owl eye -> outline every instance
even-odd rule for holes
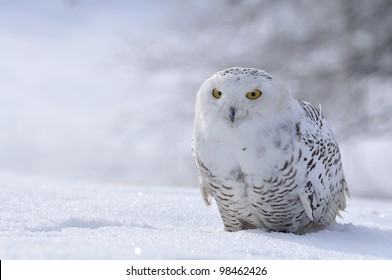
[[[252,92],[248,92],[246,95],[247,98],[251,100],[254,100],[258,98],[262,95],[262,93],[259,89],[254,89]]]
[[[212,94],[214,98],[219,99],[220,98],[222,94],[221,91],[220,91],[215,88],[214,90],[213,88]]]

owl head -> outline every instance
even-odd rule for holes
[[[288,107],[292,98],[285,88],[267,72],[258,69],[250,68],[233,67],[218,72],[204,82],[199,90],[196,101],[196,114],[202,114],[198,117],[207,118],[211,121],[217,119],[226,121],[233,126],[255,116],[266,118],[273,117],[274,119],[278,115],[287,112]]]

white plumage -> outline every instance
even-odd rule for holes
[[[321,110],[306,102],[294,99],[270,74],[258,69],[234,67],[218,72],[204,82],[197,95],[192,145],[193,157],[203,198],[207,205],[211,205],[211,199],[215,198],[226,231],[235,231],[243,229],[261,228],[267,230],[301,233],[306,232],[312,225],[325,226],[334,221],[339,211],[346,207],[345,194],[349,194],[343,171],[339,149],[332,132]]]

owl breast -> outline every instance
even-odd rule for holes
[[[294,166],[300,162],[300,152],[295,134],[295,124],[289,121],[277,127],[273,127],[254,123],[248,123],[234,127],[218,123],[216,128],[210,127],[206,136],[198,138],[199,159],[207,175],[208,189],[217,202],[226,230],[235,231],[240,229],[259,228],[280,231],[297,232],[312,221],[307,217],[298,194],[298,185],[303,185],[300,178],[305,177],[303,173]]]

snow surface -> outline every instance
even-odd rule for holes
[[[224,231],[215,204],[208,209],[204,204],[198,189],[189,187],[144,187],[110,184],[102,184],[83,182],[63,182],[45,177],[28,177],[12,173],[0,172],[0,259],[392,259],[392,206],[390,201],[354,199],[348,201],[347,212],[342,214],[343,220],[338,218],[338,223],[324,230],[300,236],[292,234],[252,230],[230,233]]]

